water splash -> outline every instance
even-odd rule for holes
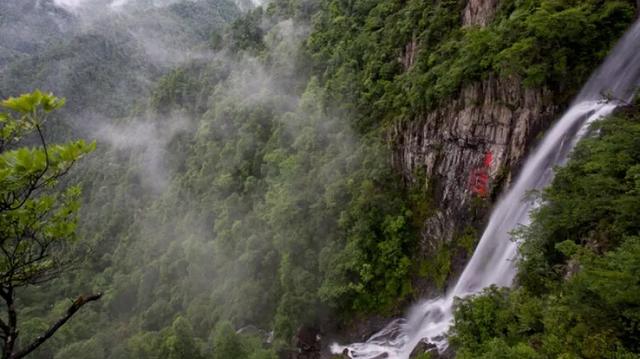
[[[492,285],[511,286],[516,273],[516,264],[518,244],[511,239],[510,232],[519,226],[530,224],[529,213],[537,204],[523,199],[529,191],[542,189],[551,183],[554,167],[565,164],[571,151],[579,140],[585,136],[591,123],[609,115],[620,105],[631,101],[640,82],[640,22],[637,22],[613,50],[602,66],[595,72],[576,98],[570,108],[546,135],[543,141],[527,160],[514,185],[502,196],[493,212],[483,235],[472,257],[455,286],[446,296],[421,302],[409,310],[406,319],[396,319],[366,341],[345,346],[334,344],[331,348],[332,352],[338,354],[347,350],[350,357],[361,359],[392,358],[407,359],[414,348],[423,340],[435,344],[441,352],[448,346],[446,334],[452,322],[454,298],[466,297]]]

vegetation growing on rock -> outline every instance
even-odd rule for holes
[[[81,182],[83,209],[78,224],[79,238],[93,249],[83,268],[49,283],[23,290],[20,316],[25,318],[22,338],[33,338],[68,305],[68,297],[96,288],[106,291],[102,299],[33,354],[42,358],[271,358],[294,349],[290,339],[303,324],[336,331],[359,316],[398,313],[414,296],[413,280],[420,276],[442,288],[450,277],[454,253],[471,251],[479,231],[467,226],[455,243],[443,243],[429,259],[418,252],[424,224],[438,203],[427,175],[404,178],[390,165],[394,140],[388,131],[394,123],[414,120],[455,98],[463,87],[490,77],[508,78],[524,87],[549,88],[557,97],[558,105],[564,106],[634,17],[633,0],[503,0],[487,27],[462,26],[463,1],[337,0],[275,0],[243,14],[231,1],[195,0],[149,11],[131,10],[135,16],[118,15],[93,27],[55,35],[55,44],[1,57],[0,94],[9,96],[39,86],[68,97],[64,126],[48,128],[57,139],[77,134],[98,138],[97,152],[78,167],[73,179]],[[597,357],[600,342],[612,343],[609,352],[632,353],[636,316],[631,286],[608,298],[595,298],[628,278],[634,267],[634,205],[635,120],[618,119],[602,124],[601,141],[589,140],[543,198],[560,207],[543,207],[525,236],[529,240],[521,270],[521,288],[511,291],[492,289],[486,295],[459,305],[454,341],[462,355],[492,357],[498,351],[520,356],[565,353]],[[628,304],[617,326],[581,320],[598,306],[610,314]],[[179,51],[163,53],[136,24],[144,20],[163,30],[162,45]],[[565,283],[568,263],[583,268]],[[255,326],[260,334],[237,332],[236,328]],[[630,155],[619,160],[613,155],[625,150]],[[55,298],[52,311],[41,304]]]

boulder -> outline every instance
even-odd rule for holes
[[[301,326],[297,331],[293,339],[297,352],[292,356],[296,359],[319,359],[321,352],[321,337],[320,333],[317,329],[306,326]]]
[[[418,358],[419,356],[420,355],[428,352],[437,354],[437,348],[435,344],[431,343],[430,343],[425,339],[424,339],[420,341],[420,342],[414,349],[410,355],[409,357],[412,358]]]

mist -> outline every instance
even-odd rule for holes
[[[566,152],[561,162],[579,164],[538,171],[547,184],[551,171],[560,174],[562,188],[540,190],[541,198],[560,203],[548,213],[545,200],[532,213],[531,226],[507,233],[482,256],[496,258],[491,275],[474,275],[471,282],[506,285],[522,276],[524,288],[493,288],[461,303],[451,295],[432,301],[450,285],[472,254],[492,209],[539,137],[638,14],[634,1],[494,1],[488,6],[480,1],[148,0],[0,0],[0,99],[28,94],[1,104],[0,121],[0,187],[0,267],[6,267],[0,291],[0,345],[6,357],[21,357],[26,347],[33,359],[314,359],[331,357],[331,342],[356,344],[333,347],[340,357],[422,357],[451,343],[473,357],[476,351],[538,354],[556,350],[584,354],[581,343],[614,343],[595,353],[635,353],[634,333],[627,332],[612,319],[633,306],[620,302],[598,320],[604,302],[596,298],[589,309],[577,300],[598,291],[601,273],[618,273],[622,279],[632,276],[632,255],[608,255],[622,250],[635,253],[632,213],[635,157],[618,154],[633,151],[637,103],[620,105],[612,125],[603,125],[591,143],[579,145],[578,163]],[[631,86],[636,72],[622,57],[605,70]],[[514,323],[485,321],[487,312],[496,318],[526,318],[533,330],[504,337]],[[523,267],[507,260],[520,248],[508,240],[511,233],[534,242],[523,251]],[[595,197],[611,220],[598,222],[585,210]],[[548,322],[593,329],[569,336],[547,327]],[[426,299],[408,320],[392,320],[414,301]],[[636,24],[622,53],[631,57],[640,33]],[[34,89],[66,99],[64,107],[48,112],[49,97]],[[615,95],[592,105],[611,114]],[[603,183],[610,187],[602,201],[589,192]],[[621,283],[610,288],[626,299],[633,291]],[[496,324],[504,328],[476,341],[473,331],[491,332]],[[42,141],[16,138],[33,129]],[[603,237],[573,227],[602,229]],[[584,216],[576,227],[560,221]],[[14,265],[27,267],[14,282]],[[44,112],[24,110],[42,104]],[[614,163],[620,171],[610,171],[605,164]],[[56,176],[39,185],[50,171]],[[501,247],[511,255],[495,255]],[[531,317],[531,308],[545,309]],[[569,239],[556,234],[575,233]]]
[[[107,292],[104,304],[90,313],[106,329],[128,328],[112,334],[117,344],[103,338],[97,327],[89,330],[84,339],[53,345],[45,355],[68,358],[83,357],[89,352],[98,352],[106,358],[137,357],[140,336],[159,338],[174,332],[176,321],[185,320],[197,348],[211,348],[209,342],[222,323],[230,323],[234,329],[256,328],[259,339],[271,343],[291,336],[297,325],[319,321],[329,309],[307,301],[297,310],[284,304],[282,291],[311,291],[321,285],[316,279],[301,283],[280,276],[284,273],[308,273],[315,277],[323,264],[318,260],[322,238],[337,238],[338,202],[344,199],[350,170],[366,150],[348,126],[322,109],[323,90],[299,72],[300,48],[310,32],[310,23],[256,12],[258,20],[250,25],[261,35],[245,48],[238,49],[229,25],[260,2],[200,0],[137,1],[57,0],[38,16],[57,24],[56,42],[19,54],[20,61],[8,57],[8,65],[0,70],[0,95],[14,95],[37,87],[67,98],[67,106],[55,116],[46,132],[59,141],[80,137],[98,142],[98,150],[78,166],[77,180],[85,190],[79,235],[90,243],[93,253],[78,276],[89,279],[80,283],[66,282],[67,288],[95,288]],[[300,216],[317,217],[317,224],[308,228]],[[24,43],[37,43],[38,32],[34,30]],[[33,5],[32,11],[37,12],[47,0]],[[216,37],[223,45],[211,45]]]
[[[141,5],[143,8],[154,7],[165,7],[183,1],[197,1],[195,0],[111,0],[107,1],[93,0],[54,0],[54,3],[58,6],[74,12],[94,12],[98,10],[104,11],[106,9],[110,9],[116,11],[126,11]],[[236,5],[241,9],[245,11],[250,9],[253,7],[263,5],[263,0],[236,0]]]

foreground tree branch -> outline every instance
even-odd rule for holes
[[[0,297],[7,317],[0,319],[0,342],[2,359],[24,358],[49,339],[84,305],[101,298],[101,293],[79,297],[51,327],[22,349],[18,340],[20,334],[16,293],[18,288],[37,284],[50,280],[71,269],[73,264],[85,258],[84,254],[74,251],[80,247],[76,242],[76,228],[80,188],[59,186],[59,181],[79,159],[95,149],[95,143],[87,144],[83,140],[48,146],[42,127],[48,113],[62,106],[65,101],[49,94],[36,91],[19,97],[0,101],[0,108],[9,112],[0,112],[0,202]],[[35,131],[40,143],[35,146],[20,146],[21,138]]]
[[[54,335],[56,331],[66,323],[81,307],[90,302],[99,300],[104,294],[100,293],[84,296],[80,296],[67,310],[64,316],[57,320],[50,328],[37,338],[30,344],[23,349],[9,356],[10,359],[18,359],[24,357],[36,349],[48,339]]]

